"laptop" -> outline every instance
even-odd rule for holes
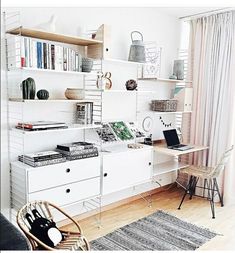
[[[177,132],[176,133],[176,129],[170,129],[172,130],[167,130],[163,131],[164,136],[167,144],[167,148],[171,149],[180,150],[178,151],[183,151],[194,148],[191,146],[186,145],[182,144],[180,144],[180,143]]]

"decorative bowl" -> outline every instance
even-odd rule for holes
[[[80,100],[84,99],[85,93],[84,95],[84,90],[80,88],[67,88],[65,92],[65,97],[68,99]]]

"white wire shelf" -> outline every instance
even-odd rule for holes
[[[91,129],[100,128],[103,126],[99,124],[88,124],[86,125],[74,124],[72,125],[68,125],[68,128],[63,128],[51,129],[41,130],[31,131],[23,130],[15,128],[12,128],[9,130],[17,133],[28,135],[37,134],[45,133],[69,131],[82,130]]]
[[[10,70],[8,71],[30,71],[35,72],[46,73],[63,74],[71,75],[88,76],[97,76],[97,72],[85,72],[69,71],[60,70],[44,69],[39,68],[23,67],[13,67],[8,69]]]
[[[182,168],[184,168],[190,166],[186,164],[181,162],[175,161],[166,161],[168,162],[158,163],[160,164],[155,164],[153,167],[153,176],[155,176],[171,172],[176,171]]]

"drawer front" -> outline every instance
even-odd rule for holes
[[[98,176],[100,175],[100,157],[93,157],[95,158],[90,158],[73,161],[57,164],[40,167],[28,171],[28,192],[30,193],[66,184],[79,181]]]
[[[50,189],[33,193],[29,194],[29,201],[40,200],[45,200],[53,203],[57,205],[61,206],[73,203],[77,201],[91,197],[100,194],[100,178],[92,178],[94,179],[85,180],[80,182],[69,184],[63,186],[57,187]]]

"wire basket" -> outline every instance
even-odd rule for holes
[[[152,100],[151,106],[151,110],[155,111],[166,112],[175,112],[177,109],[177,105],[178,101],[176,100]]]

